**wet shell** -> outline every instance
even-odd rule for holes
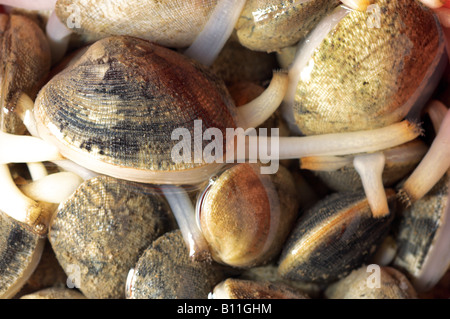
[[[89,169],[120,178],[143,182],[165,183],[169,182],[197,182],[205,179],[218,164],[194,163],[194,145],[199,142],[194,131],[194,120],[201,120],[204,129],[212,127],[222,130],[235,127],[233,102],[222,81],[215,77],[204,67],[180,54],[144,40],[130,37],[111,37],[94,43],[77,62],[57,75],[40,91],[35,104],[35,115],[40,136],[58,147],[63,155]],[[172,148],[184,138],[177,135],[172,139],[175,129],[188,130],[190,137],[191,160],[187,163],[173,160]],[[211,142],[201,140],[205,146]]]
[[[0,211],[0,298],[12,298],[21,288],[26,282],[33,272],[38,264],[45,244],[45,239],[27,230],[17,222]]]
[[[414,288],[405,275],[399,271],[391,267],[379,267],[373,264],[374,268],[364,266],[354,271],[344,278],[328,287],[325,292],[326,298],[331,299],[417,299],[417,294]]]
[[[168,205],[160,194],[156,194],[152,187],[105,176],[100,176],[84,182],[67,201],[61,204],[50,226],[49,233],[49,240],[59,262],[65,271],[74,281],[87,298],[124,298],[124,286],[129,268],[134,266],[140,255],[151,242],[167,231],[174,229],[174,221]]]
[[[85,299],[87,298],[78,291],[73,289],[63,288],[55,288],[51,287],[53,288],[48,288],[29,294],[20,297],[20,299]]]
[[[131,270],[127,283],[127,288],[126,297],[129,299],[206,299],[216,284],[225,279],[225,274],[215,263],[199,262],[192,261],[189,257],[188,251],[180,231],[176,230],[165,234],[157,239],[142,255],[133,270]]]
[[[285,110],[285,116],[291,125],[293,131],[307,135],[363,130],[383,127],[401,120],[408,112],[415,99],[418,108],[424,104],[427,97],[414,95],[421,85],[432,78],[431,73],[435,70],[441,73],[444,68],[440,63],[444,52],[443,37],[435,18],[429,10],[424,9],[417,1],[403,0],[381,0],[374,3],[379,8],[380,28],[375,24],[373,15],[379,13],[353,11],[344,17],[325,38],[309,57],[305,56],[307,62],[304,68],[291,74],[292,87],[289,94],[292,102]]]
[[[203,234],[210,248],[213,259],[219,262],[237,267],[251,267],[268,262],[278,254],[298,214],[298,196],[293,179],[288,170],[281,166],[276,174],[261,174],[261,165],[253,164],[239,164],[220,174],[203,196],[199,198],[198,207],[199,222]]]
[[[447,172],[441,180],[434,186],[432,190],[419,200],[403,211],[399,217],[398,225],[395,229],[397,234],[395,238],[397,246],[397,254],[392,264],[395,267],[403,271],[407,274],[418,291],[422,292],[430,290],[440,279],[445,273],[450,265],[450,251],[448,247],[448,238],[450,222],[449,192],[450,174]]]
[[[14,112],[17,101],[21,93],[25,93],[34,99],[38,91],[44,83],[45,77],[50,69],[51,62],[50,49],[45,35],[36,23],[27,17],[16,15],[0,14],[0,68],[1,94],[1,110],[4,114],[4,123],[2,124],[8,133],[23,134],[26,130],[20,119]]]
[[[266,281],[257,281],[245,280],[229,278],[217,285],[214,289],[212,295],[214,299],[310,299],[306,294],[301,294],[291,287],[280,283],[273,283]]]
[[[75,24],[71,29],[75,32],[95,36],[99,39],[115,35],[125,35],[134,36],[154,42],[167,47],[186,47],[192,43],[196,37],[202,30],[218,0],[166,0],[162,1],[152,0],[143,1],[139,0],[76,0],[58,0],[55,7],[56,15],[68,26]]]
[[[426,153],[427,149],[425,143],[420,140],[414,140],[414,141],[389,149],[383,151],[386,158],[385,165],[382,176],[383,184],[386,187],[391,187],[409,174],[417,165]],[[314,172],[326,185],[335,191],[353,191],[364,188],[363,187],[360,176],[355,169],[352,163],[351,163],[335,171],[320,171]]]
[[[390,214],[382,218],[373,218],[368,202],[363,192],[347,193],[336,193],[328,196],[302,215],[294,228],[285,244],[279,260],[279,272],[282,277],[287,279],[318,283],[319,284],[332,282],[347,275],[350,271],[360,266],[371,256],[387,234],[394,216],[395,202],[396,197],[394,190],[388,189],[386,193],[390,209]]]
[[[317,0],[295,1],[265,0],[247,0],[240,18],[237,23],[236,28],[239,39],[242,44],[252,50],[272,52],[296,43],[301,39],[317,24],[321,17],[325,15],[339,5],[340,1],[334,0]]]

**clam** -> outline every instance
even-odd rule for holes
[[[336,193],[328,196],[320,201],[300,217],[290,234],[283,248],[279,261],[278,271],[283,278],[321,284],[331,283],[347,275],[350,271],[359,267],[375,252],[376,248],[388,233],[395,214],[396,202],[395,190],[389,189],[386,192],[390,206],[390,214],[380,218],[373,217],[366,197],[362,191],[349,193]]]
[[[73,273],[72,269],[77,269],[79,288],[87,298],[124,298],[123,288],[129,268],[133,267],[140,255],[150,243],[164,233],[174,228],[174,222],[171,215],[170,208],[162,196],[156,193],[152,186],[119,180],[108,176],[100,176],[83,182],[67,200],[61,203],[51,222],[48,237],[52,247],[59,262],[68,275]]]
[[[0,14],[0,28],[1,32],[0,39],[1,44],[0,48],[0,59],[1,63],[0,80],[2,85],[1,90],[1,107],[0,111],[3,113],[1,126],[3,131],[16,134],[24,134],[26,130],[20,119],[15,112],[17,102],[21,94],[24,93],[34,99],[38,91],[44,83],[45,78],[50,69],[51,58],[50,53],[50,49],[44,34],[36,23],[26,17],[18,15]]]
[[[251,0],[246,2],[246,4],[235,27],[241,44],[252,50],[272,52],[295,44],[305,37],[314,26],[319,22],[321,18],[329,13],[340,4],[340,0],[327,1],[329,0],[311,0],[290,2],[275,0]]]
[[[214,263],[198,262],[194,261],[190,258],[184,241],[180,231],[176,230],[171,232],[166,233],[153,242],[151,246],[146,249],[139,259],[134,268],[130,270],[127,280],[126,291],[126,297],[129,299],[206,299],[216,284],[225,279],[226,273],[218,264]]]
[[[448,171],[435,186],[425,195],[413,203],[400,214],[395,238],[397,247],[397,253],[391,265],[401,270],[410,278],[412,283],[418,292],[428,291],[434,287],[450,266],[450,250],[448,246],[450,229],[449,196],[449,186],[450,178]]]
[[[261,175],[260,170],[260,165],[238,164],[225,171],[215,178],[202,193],[197,202],[197,217],[200,229],[205,237],[214,260],[235,267],[252,267],[266,263],[278,255],[298,213],[299,205],[298,197],[302,195],[296,193],[294,181],[288,170],[281,166],[275,175]]]
[[[336,157],[307,157],[300,160],[300,168],[312,170],[328,187],[335,191],[352,191],[363,188],[360,176],[354,166],[353,160],[355,156],[346,156]],[[417,165],[423,157],[428,149],[425,143],[421,139],[416,139],[412,141],[383,151],[385,158],[385,164],[381,176],[384,187],[392,187],[403,178],[407,176]]]
[[[256,281],[228,278],[215,286],[213,291],[208,298],[213,299],[310,299],[306,294],[301,294],[290,286],[279,283],[274,283],[262,281]]]
[[[45,238],[30,231],[20,223],[0,211],[0,298],[11,298],[21,289],[38,265],[45,243]]]
[[[417,293],[412,285],[404,274],[392,267],[381,267],[377,265],[363,266],[356,270],[352,271],[349,275],[328,287],[325,291],[326,298],[331,299],[417,299]]]

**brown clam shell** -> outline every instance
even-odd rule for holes
[[[203,196],[199,200],[198,207],[200,224],[202,232],[209,245],[213,259],[221,263],[237,267],[251,267],[268,262],[278,254],[298,214],[299,203],[294,181],[288,170],[281,166],[276,174],[265,175],[260,173],[261,165],[255,164],[238,164],[220,174]]]
[[[379,7],[380,28],[369,23],[373,17],[374,12],[365,12],[353,11],[343,18],[314,51],[306,67],[295,88],[293,105],[286,115],[292,125],[292,129],[308,135],[365,130],[383,127],[399,121],[406,116],[409,110],[406,103],[425,79],[430,66],[437,67],[436,57],[443,53],[442,36],[437,21],[430,10],[425,9],[418,1],[402,0],[393,1],[387,0],[378,0],[373,3]]]
[[[346,277],[328,287],[325,292],[325,296],[329,299],[417,299],[417,294],[414,288],[405,275],[399,271],[391,267],[381,267],[375,272],[366,266],[364,266],[352,272]],[[379,276],[376,281],[372,276]]]
[[[204,131],[211,126],[225,132],[225,128],[235,128],[234,105],[224,84],[207,69],[198,63],[176,52],[134,37],[117,36],[103,39],[93,44],[77,62],[57,75],[40,91],[35,104],[35,115],[40,136],[57,146],[63,155],[89,169],[120,178],[143,182],[163,183],[169,181],[178,181],[188,174],[194,179],[207,178],[211,172],[191,174],[192,169],[207,169],[215,165],[194,161],[194,145],[200,142],[206,145],[211,142],[196,139],[194,120],[200,120]],[[177,129],[187,129],[190,135],[191,162],[174,162],[171,151],[181,138],[177,136],[172,140],[172,134]],[[224,146],[227,139],[224,132]]]
[[[7,133],[22,134],[27,130],[20,119],[14,112],[18,98],[23,92],[34,99],[38,91],[44,83],[45,78],[50,69],[51,61],[50,48],[44,33],[34,21],[24,16],[17,15],[0,14],[0,67],[1,99],[0,110],[3,114],[3,128]],[[8,112],[3,111],[4,107]]]
[[[273,0],[248,0],[236,25],[237,33],[241,44],[252,50],[272,52],[296,43],[301,39],[317,24],[321,17],[325,15],[339,5],[340,1],[332,0],[287,1]]]
[[[215,287],[213,292],[215,299],[311,299],[305,294],[300,293],[290,286],[280,283],[276,283],[265,281],[257,281],[229,278],[220,283]]]
[[[52,287],[36,291],[36,292],[21,296],[20,299],[86,299],[86,297],[78,291],[74,289],[63,288],[57,287]]]
[[[116,35],[125,35],[134,36],[154,42],[167,47],[186,47],[192,43],[196,37],[202,30],[218,0],[165,0],[161,1],[153,0],[148,1],[134,0],[112,0],[108,1],[102,0],[58,0],[55,7],[56,14],[63,23],[79,23],[79,27],[72,28],[74,32],[85,34],[98,39]]]
[[[59,263],[74,282],[87,298],[124,298],[124,288],[129,268],[133,267],[140,255],[150,243],[164,233],[175,228],[175,223],[170,208],[162,196],[158,194],[150,186],[116,179],[108,176],[99,176],[86,181],[82,184],[67,201],[61,204],[51,223],[48,237]]]
[[[0,298],[12,298],[21,288],[32,274],[39,262],[45,243],[45,239],[29,231],[18,222],[14,220],[0,211]]]
[[[389,216],[381,218],[373,218],[366,196],[363,191],[351,193],[336,193],[328,196],[319,202],[300,217],[285,244],[279,260],[279,272],[282,278],[322,284],[330,283],[345,276],[352,270],[359,267],[371,256],[387,234],[394,218],[396,203],[396,195],[394,190],[387,188],[386,193],[390,210]]]
[[[167,233],[158,238],[141,256],[135,267],[131,272],[128,280],[126,297],[129,299],[206,299],[213,288],[217,284],[225,278],[225,273],[217,264],[205,262],[197,262],[189,258],[189,253],[180,231],[176,230]]]

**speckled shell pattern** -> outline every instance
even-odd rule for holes
[[[6,108],[8,112],[2,112],[4,117],[3,130],[9,133],[18,134],[23,134],[26,130],[20,119],[14,112],[17,101],[21,93],[25,93],[34,99],[38,91],[44,83],[45,78],[50,69],[51,61],[50,48],[44,33],[34,21],[24,16],[16,15],[0,14],[0,62],[1,101],[0,108]]]
[[[374,3],[379,6],[380,27],[369,24],[375,13],[353,11],[343,18],[315,50],[307,65],[302,72],[296,88],[292,110],[285,116],[295,123],[302,134],[309,135],[364,130],[383,127],[401,120],[409,110],[402,108],[424,79],[427,71],[437,54],[440,43],[440,39],[436,21],[430,10],[424,9],[418,1],[402,0],[395,1],[379,0]]]
[[[78,33],[88,35],[93,39],[99,39],[115,35],[127,35],[149,40],[164,46],[180,48],[189,46],[201,31],[208,20],[218,0],[113,0],[58,0],[55,7],[56,15],[69,27],[75,24],[71,29]]]
[[[344,277],[351,271],[361,266],[375,251],[390,229],[395,215],[396,203],[395,191],[387,188],[386,193],[388,200],[390,211],[388,216],[381,218],[373,218],[364,191],[348,193],[343,192],[330,195],[315,205],[300,217],[285,244],[279,260],[279,272],[282,278],[320,284],[330,283]]]
[[[29,231],[16,221],[0,211],[0,298],[11,298],[17,292],[15,286],[21,287],[20,282],[24,283],[37,265],[44,247],[44,238]]]
[[[280,252],[282,245],[291,229],[293,223],[297,217],[299,204],[294,181],[288,170],[280,166],[277,174],[271,174],[265,175],[260,173],[261,165],[242,163],[234,166],[222,173],[207,191],[200,207],[200,223],[202,231],[209,244],[214,260],[238,267],[252,267],[269,261]]]
[[[236,127],[234,104],[223,82],[198,63],[176,52],[141,39],[123,36],[103,39],[93,44],[77,62],[54,77],[40,92],[35,103],[35,116],[39,126],[45,127],[57,141],[72,151],[100,161],[118,166],[150,171],[176,171],[205,166],[206,162],[194,163],[194,146],[196,142],[194,131],[194,120],[202,120],[203,131],[210,127],[223,130]],[[172,132],[178,128],[186,128],[190,131],[192,160],[188,163],[175,163],[172,158],[171,150],[179,141],[171,138]],[[211,141],[201,141],[206,146]],[[45,139],[45,134],[38,133]],[[226,140],[224,132],[224,145]]]
[[[216,284],[225,279],[226,273],[216,263],[200,262],[196,262],[191,260],[184,240],[179,230],[175,230],[167,233],[160,237],[149,246],[139,259],[134,268],[134,273],[131,278],[127,291],[126,297],[129,299],[206,299]]]
[[[379,270],[379,283],[375,283],[371,277],[375,274],[373,270],[369,271],[367,265],[365,265],[360,268],[351,272],[348,276],[329,286],[325,291],[325,296],[329,299],[413,299],[417,298],[417,293],[412,285],[404,274],[397,270],[391,267],[380,267]],[[374,285],[371,288],[368,283]]]
[[[273,52],[295,44],[303,38],[320,20],[324,16],[340,4],[339,0],[308,0],[304,1],[256,0],[247,0],[240,17],[236,25],[237,35],[242,45],[252,50],[259,51]]]
[[[135,264],[139,257],[151,242],[166,232],[175,229],[176,225],[169,206],[163,197],[152,186],[117,179],[106,176],[99,176],[84,182],[69,199],[61,204],[51,223],[48,238],[60,264],[68,275],[75,275],[78,268],[80,290],[87,298],[124,298],[124,289],[128,270]]]
[[[450,178],[448,171],[441,180],[423,197],[401,212],[396,230],[397,255],[393,261],[393,265],[405,272],[412,278],[419,277],[430,253],[436,241],[436,237],[440,227],[443,227],[445,216],[448,212],[448,197]]]

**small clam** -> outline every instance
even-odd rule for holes
[[[396,198],[395,191],[389,189],[386,191],[391,210],[388,216],[380,218],[376,218],[372,216],[368,202],[363,192],[345,193],[335,193],[320,201],[301,216],[286,242],[279,260],[279,273],[283,278],[321,284],[332,282],[347,275],[350,271],[360,266],[373,254],[388,232],[394,217],[396,205]]]
[[[57,288],[48,288],[37,291],[36,292],[21,296],[20,299],[86,299],[86,297],[82,294],[76,290],[72,289],[65,288],[61,288],[55,287]]]
[[[23,134],[26,130],[20,119],[15,113],[16,104],[21,94],[24,93],[34,99],[38,91],[44,83],[45,78],[50,69],[51,60],[50,49],[44,34],[37,24],[29,18],[18,15],[0,14],[0,70],[1,94],[0,111],[4,113],[3,120],[0,124],[2,128],[6,128],[5,132],[17,134]]]
[[[216,263],[196,262],[189,258],[185,243],[179,230],[166,233],[153,242],[151,246],[146,249],[139,259],[134,268],[130,270],[127,281],[126,290],[126,297],[129,299],[206,299],[216,284],[225,279],[225,272]]]
[[[11,298],[22,288],[37,266],[41,256],[45,243],[45,238],[31,232],[20,223],[11,218],[0,211],[0,298]]]
[[[252,50],[272,52],[291,45],[295,44],[307,35],[310,30],[319,22],[321,18],[329,13],[340,4],[340,0],[317,0],[295,1],[265,0],[249,0],[246,4],[235,27],[241,44]]]
[[[326,298],[331,299],[417,299],[417,294],[414,288],[405,275],[399,271],[391,267],[380,267],[377,265],[368,265],[360,268],[351,272],[348,276],[329,286],[325,291]]]
[[[140,255],[151,242],[164,233],[173,229],[174,224],[169,207],[161,195],[157,194],[151,186],[124,181],[106,176],[100,176],[86,181],[64,202],[60,205],[51,222],[48,237],[57,258],[59,262],[68,275],[71,275],[85,296],[89,298],[124,298],[123,288],[129,268],[134,266]]]
[[[250,164],[238,164],[225,171],[215,178],[200,196],[197,203],[197,217],[200,228],[209,246],[213,259],[218,262],[237,267],[251,267],[265,263],[277,256],[298,214],[299,204],[298,197],[302,195],[296,193],[294,181],[288,170],[281,166],[276,174],[270,175],[264,175],[260,173],[260,165]]]
[[[400,121],[410,112],[416,114],[422,108],[440,79],[446,62],[445,47],[441,28],[435,16],[416,1],[402,0],[378,0],[374,3],[379,9],[378,13],[351,11],[341,6],[321,21],[318,25],[299,46],[296,58],[289,71],[290,87],[286,96],[284,115],[293,132],[307,135],[360,130],[385,126]],[[379,26],[374,22],[373,14],[378,14]]]
[[[354,156],[347,156],[343,157],[332,157],[302,158],[300,161],[302,169],[310,169],[329,187],[335,191],[352,191],[363,188],[359,174],[355,169],[353,163]],[[418,139],[412,141],[383,151],[385,158],[385,163],[382,175],[382,179],[384,187],[391,187],[409,174],[417,165],[423,157],[428,149],[427,145],[422,141]]]
[[[397,247],[397,254],[393,261],[392,266],[404,271],[408,276],[418,292],[429,291],[440,279],[445,273],[450,266],[450,251],[449,247],[450,221],[449,191],[450,175],[448,171],[441,179],[428,193],[418,200],[414,202],[400,214],[395,236]]]
[[[213,299],[310,299],[306,294],[301,294],[290,286],[279,283],[274,283],[262,281],[256,281],[237,279],[229,278],[215,286],[213,291],[208,298]]]

